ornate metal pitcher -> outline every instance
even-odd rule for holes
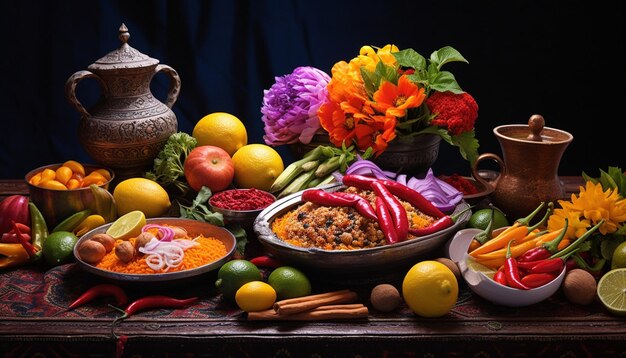
[[[127,43],[130,35],[126,26],[122,24],[119,29],[120,47],[88,66],[88,70],[82,70],[75,73],[65,82],[65,95],[69,102],[81,115],[78,130],[79,140],[89,155],[98,163],[114,169],[118,181],[128,177],[143,176],[144,172],[152,167],[153,161],[170,135],[176,132],[178,127],[177,118],[171,109],[179,95],[181,83],[177,72],[172,68],[134,49]],[[101,87],[101,98],[91,110],[87,111],[76,97],[76,88],[79,82],[86,78],[94,78]],[[171,85],[164,104],[151,94],[150,85],[152,78],[161,71],[170,77]]]

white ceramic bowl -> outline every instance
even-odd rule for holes
[[[494,303],[505,306],[514,307],[528,306],[542,301],[548,298],[558,291],[563,281],[566,272],[565,267],[555,279],[546,285],[528,290],[521,290],[501,285],[481,271],[477,271],[473,269],[468,264],[468,260],[473,260],[467,253],[470,242],[475,235],[481,232],[481,229],[460,229],[453,237],[445,248],[449,258],[457,263],[464,279],[467,284],[472,291],[481,297]]]

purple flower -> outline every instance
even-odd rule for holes
[[[309,144],[314,134],[321,128],[317,114],[317,110],[326,99],[328,92],[326,87],[330,79],[329,75],[313,66],[298,67],[290,74],[275,78],[275,82],[269,90],[265,90],[261,110],[265,134],[263,138],[267,145],[279,145],[298,142]]]

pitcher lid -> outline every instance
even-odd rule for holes
[[[119,34],[118,37],[122,43],[120,47],[99,59],[88,67],[89,70],[110,70],[119,69],[140,68],[158,65],[159,60],[150,57],[140,52],[128,44],[128,39],[130,38],[130,34],[126,25],[122,23],[118,30]]]
[[[545,126],[545,121],[543,116],[535,114],[530,117],[527,125],[502,125],[493,129],[493,131],[498,137],[507,139],[512,141],[543,145],[551,145],[571,142],[573,138],[572,134],[566,131]]]

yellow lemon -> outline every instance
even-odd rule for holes
[[[262,281],[252,281],[245,284],[238,289],[235,295],[236,302],[240,309],[247,312],[252,312],[265,310],[271,308],[276,301],[277,294],[273,287]]]
[[[270,146],[263,144],[249,144],[239,149],[232,157],[232,161],[235,169],[234,178],[234,183],[237,188],[253,188],[268,191],[275,180],[284,171],[284,164],[282,159],[278,152]]]
[[[454,274],[447,266],[439,262],[432,260],[427,260],[415,264],[407,273],[404,278],[402,286],[402,294],[405,301],[411,310],[418,315],[424,317],[440,317],[448,313],[455,306],[458,296],[458,283]]]
[[[138,211],[132,211],[120,217],[112,223],[110,227],[107,229],[106,234],[111,236],[114,240],[126,240],[139,235],[142,229],[146,224],[146,218],[143,212],[136,210]]]
[[[137,177],[124,180],[118,184],[113,191],[113,195],[115,202],[118,215],[123,215],[136,210],[143,212],[147,218],[163,216],[169,210],[171,203],[168,195],[164,188],[156,182],[145,178]]]
[[[246,145],[248,140],[246,128],[239,118],[231,114],[223,112],[214,112],[203,117],[197,122],[193,130],[192,135],[198,142],[198,146],[209,145],[216,146],[222,148],[231,156],[240,148]]]

